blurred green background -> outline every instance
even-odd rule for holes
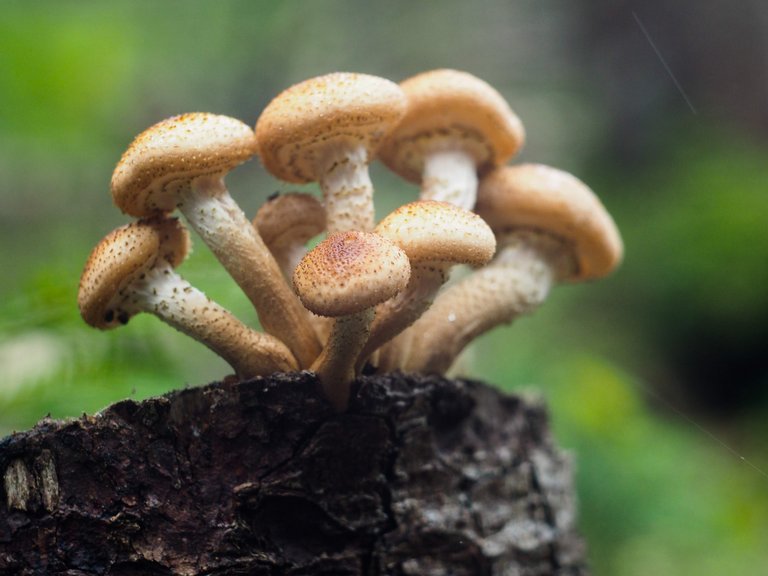
[[[111,203],[108,186],[115,163],[134,136],[162,118],[186,111],[208,111],[235,116],[252,125],[269,99],[294,82],[335,70],[363,71],[397,80],[430,68],[451,67],[469,71],[495,85],[527,125],[528,142],[519,160],[547,163],[571,171],[593,186],[617,221],[626,241],[626,261],[615,276],[591,285],[558,287],[538,313],[483,337],[467,356],[467,374],[548,400],[557,441],[576,455],[582,529],[596,575],[765,574],[768,570],[768,424],[768,372],[765,353],[768,326],[768,4],[746,0],[736,10],[725,0],[644,1],[560,0],[462,2],[265,1],[261,2],[77,2],[4,0],[0,10],[0,435],[32,426],[41,416],[77,416],[126,397],[140,398],[221,378],[229,369],[209,352],[151,318],[136,317],[127,328],[102,334],[85,326],[75,309],[79,273],[92,246],[111,229],[128,221]],[[250,323],[256,319],[247,302],[200,243],[181,271],[187,278]],[[227,179],[234,197],[251,215],[272,191],[293,189],[268,177],[255,160],[239,168]],[[416,195],[416,189],[374,164],[378,216]]]

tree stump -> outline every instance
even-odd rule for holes
[[[0,440],[0,575],[311,575],[587,575],[583,543],[576,531],[571,459],[551,443],[545,408],[474,381],[395,373],[359,378],[348,413],[335,414],[319,393],[316,378],[306,371],[239,383],[228,381],[177,391],[141,402],[122,400],[96,415],[70,421],[43,420],[33,429]]]

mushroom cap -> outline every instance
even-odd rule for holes
[[[488,262],[494,255],[496,244],[494,233],[485,221],[476,214],[446,202],[427,200],[419,200],[399,207],[382,220],[377,226],[375,232],[391,240],[405,252],[412,263],[423,262],[444,262],[454,264],[467,264],[471,266],[480,266]]]
[[[207,113],[189,113],[168,118],[154,125],[137,136],[122,156],[112,176],[111,189],[114,202],[123,212],[136,217],[146,217],[174,211],[179,202],[179,194],[188,189],[195,178],[221,176],[254,155],[256,149],[253,131],[249,126],[234,118]]]
[[[410,276],[410,265],[407,255],[391,241],[376,234],[356,231],[335,233],[319,244],[304,257],[294,272],[293,280],[295,288],[304,306],[313,313],[323,316],[338,317],[361,312],[389,299],[405,288]]]
[[[78,297],[78,304],[81,315],[88,324],[100,329],[109,329],[126,323],[131,316],[128,312],[118,309],[127,296],[125,290],[128,285],[151,269],[160,259],[164,259],[173,267],[178,266],[186,257],[190,250],[189,234],[178,219],[163,219],[140,220],[118,228],[109,233],[92,251],[81,276]]]
[[[313,78],[290,87],[273,99],[259,117],[255,129],[260,158],[268,171],[281,180],[299,183],[316,181],[319,177],[319,164],[330,148],[340,145],[364,145],[370,160],[385,134],[401,119],[405,109],[405,96],[397,84],[383,78],[364,74],[337,72]]]
[[[289,193],[278,195],[267,200],[258,210],[253,220],[253,224],[266,245],[272,247],[286,242],[303,244],[324,231],[326,227],[326,217],[325,210],[321,202],[314,195],[303,193]]]
[[[621,261],[623,254],[623,243],[614,221],[594,192],[576,177],[564,171],[540,164],[523,164],[496,169],[480,181],[477,204],[475,210],[495,231],[500,233],[515,229],[527,228],[546,232],[565,240],[573,247],[578,266],[568,281],[578,281],[601,277],[610,273]]]
[[[486,82],[466,72],[448,69],[439,69],[419,74],[403,81],[400,85],[407,97],[407,107],[405,115],[395,130],[391,132],[379,149],[378,156],[388,167],[406,180],[417,183],[421,181],[425,155],[433,151],[462,149],[473,156],[479,174],[505,163],[522,147],[525,137],[523,125],[504,98]]]

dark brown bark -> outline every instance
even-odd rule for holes
[[[226,382],[174,392],[145,402],[121,401],[95,416],[67,422],[45,420],[29,431],[0,440],[0,574],[135,575],[381,575],[502,575],[587,574],[582,543],[576,532],[570,459],[551,444],[544,408],[476,382],[394,374],[361,378],[348,413],[335,415],[317,392],[317,383],[310,373],[297,373],[243,383]]]

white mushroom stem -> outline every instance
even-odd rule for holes
[[[285,243],[283,244],[274,244],[270,249],[284,277],[289,282],[297,265],[306,254],[308,250],[307,246],[302,243]]]
[[[251,330],[221,306],[214,302],[175,272],[167,262],[157,264],[140,279],[133,282],[125,289],[124,300],[118,308],[129,314],[142,311],[154,314],[161,320],[205,345],[229,363],[239,377],[244,379],[271,374],[275,372],[297,370],[297,364],[287,347],[274,337]]]
[[[277,263],[248,219],[229,194],[221,176],[195,178],[188,191],[184,192],[178,208],[183,213],[190,225],[207,245],[253,304],[265,331],[285,343],[303,367],[309,366],[320,353],[320,343],[306,320],[306,311],[283,277]]]
[[[397,366],[381,366],[384,370],[398,367],[406,371],[417,371],[431,373],[445,373],[458,355],[473,339],[499,325],[509,323],[521,315],[531,312],[544,302],[553,284],[568,274],[576,264],[572,251],[562,240],[543,233],[522,231],[510,233],[499,239],[499,250],[491,263],[448,288],[436,298],[432,306],[423,316],[398,338],[410,343],[407,357],[397,360]]]
[[[453,264],[447,264],[439,262],[429,263],[411,263],[411,274],[408,284],[404,290],[393,298],[376,307],[376,314],[370,329],[370,336],[361,351],[357,363],[358,370],[362,369],[365,363],[377,349],[394,338],[418,320],[431,305],[441,286],[445,283],[449,270]]]
[[[336,318],[333,323],[326,346],[310,369],[317,374],[325,394],[330,402],[337,411],[345,411],[349,402],[350,386],[355,377],[355,361],[369,334],[369,328],[374,316],[374,309],[371,308],[358,313]]]
[[[328,235],[352,230],[368,232],[374,229],[373,185],[370,179],[368,167],[368,153],[365,147],[351,142],[347,147],[334,146],[323,160],[322,176],[318,180],[323,193],[327,220]]]
[[[469,154],[461,150],[441,149],[426,154],[424,161],[420,199],[427,200],[434,200],[448,202],[468,210],[473,209],[476,200],[478,181],[476,164],[474,158]]]

